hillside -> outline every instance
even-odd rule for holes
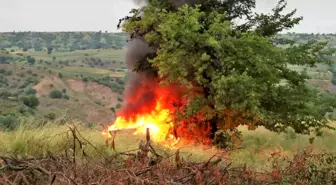
[[[104,49],[98,50],[91,50],[68,52],[54,52],[49,55],[44,52],[25,51],[17,52],[8,52],[0,51],[0,55],[5,59],[0,66],[0,128],[6,128],[22,116],[35,117],[47,120],[51,120],[62,118],[77,120],[89,125],[110,123],[114,119],[115,111],[122,105],[122,94],[125,82],[125,65],[123,59],[126,50]],[[36,106],[33,96],[37,98],[38,102]]]
[[[0,125],[8,125],[22,116],[31,116],[51,120],[63,117],[70,119],[76,119],[86,124],[106,124],[110,122],[114,119],[115,113],[122,103],[123,99],[122,95],[124,91],[126,66],[124,61],[126,49],[122,49],[125,45],[126,35],[118,33],[32,33],[1,33],[0,36],[3,40],[0,43],[1,48],[0,53]],[[294,66],[289,66],[291,69],[300,71],[307,72],[311,78],[308,82],[322,91],[336,93],[336,69],[332,66],[324,65],[320,65],[315,68],[305,68]],[[327,39],[330,40],[330,47],[336,46],[336,35],[285,34],[278,37],[289,38],[301,43],[306,42],[311,39],[323,40]],[[38,51],[25,44],[37,41],[42,45],[42,51]],[[98,35],[100,35],[101,41],[108,40],[110,41],[100,49],[93,43],[97,43]],[[36,108],[32,96],[37,98],[38,102]],[[53,47],[52,52],[48,54],[47,47]],[[115,48],[112,43],[118,43],[119,50]],[[70,51],[72,46],[77,47],[75,51]],[[56,95],[50,95],[56,92]]]

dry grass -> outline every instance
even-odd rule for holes
[[[195,159],[189,159],[179,150],[169,151],[159,146],[152,145],[148,138],[143,142],[135,142],[144,138],[133,136],[126,132],[118,135],[112,148],[111,141],[105,145],[103,136],[97,137],[100,131],[81,128],[77,124],[58,126],[47,125],[41,128],[21,127],[18,131],[11,133],[1,133],[1,146],[0,163],[0,184],[131,184],[208,184],[283,184],[336,184],[336,156],[329,154],[318,154],[314,153],[311,146],[301,152],[296,152],[291,160],[279,152],[274,152],[264,166],[263,171],[257,171],[252,168],[234,165],[235,161],[218,153],[219,151],[214,149],[204,150],[204,148],[196,147],[184,148],[192,154],[202,151],[208,154],[217,151],[217,156],[198,158],[203,162],[195,162]],[[3,155],[15,155],[15,157],[7,157]],[[135,150],[123,152],[133,148]]]
[[[316,138],[312,144],[309,143],[310,136],[304,136],[296,134],[290,130],[286,133],[278,134],[260,128],[255,131],[248,131],[244,128],[240,128],[243,133],[243,140],[238,149],[230,152],[224,152],[213,147],[189,144],[187,145],[182,144],[169,148],[165,148],[159,145],[154,147],[163,152],[173,153],[179,150],[182,156],[191,161],[202,161],[210,157],[215,154],[221,153],[221,156],[227,157],[233,159],[236,165],[246,164],[251,167],[258,169],[264,167],[264,164],[272,153],[279,152],[290,157],[294,155],[296,152],[308,147],[312,147],[318,152],[325,151],[331,153],[336,153],[336,145],[334,145],[336,138],[335,131],[327,131],[322,137]],[[64,147],[68,146],[68,140],[70,136],[66,133],[70,130],[68,125],[55,125],[55,123],[50,123],[42,127],[35,128],[27,128],[27,126],[21,126],[17,131],[11,132],[0,132],[0,155],[33,156],[45,156],[51,153],[58,155],[64,154]],[[111,148],[105,145],[105,139],[101,132],[103,128],[89,128],[78,125],[78,128],[82,136],[99,149],[99,152],[108,155],[115,153]],[[136,136],[131,133],[125,132],[116,134],[115,145],[116,152],[122,152],[138,148],[138,143],[145,137],[141,136]],[[85,149],[91,156],[100,157],[95,148],[89,147]],[[23,125],[34,125],[34,120],[31,120]]]

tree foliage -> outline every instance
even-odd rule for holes
[[[37,97],[34,95],[29,95],[21,97],[21,99],[24,105],[25,105],[31,108],[35,108],[39,105],[39,101]]]
[[[294,17],[296,10],[283,15],[282,13],[287,4],[284,0],[280,0],[274,9],[272,14],[258,14],[253,12],[255,5],[255,0],[231,0],[227,1],[209,0],[200,0],[191,6],[185,5],[179,8],[164,0],[151,0],[148,5],[140,9],[132,9],[133,17],[126,17],[127,21],[122,26],[125,31],[131,34],[131,38],[143,38],[156,52],[149,53],[143,60],[139,60],[134,70],[138,71],[150,69],[156,71],[163,84],[172,83],[177,83],[189,88],[186,95],[189,101],[178,113],[181,119],[188,119],[198,114],[202,115],[202,121],[208,121],[215,124],[221,129],[233,129],[240,125],[257,126],[261,125],[272,131],[281,132],[289,126],[299,133],[308,134],[313,130],[318,131],[327,125],[325,106],[319,106],[324,95],[307,85],[306,81],[309,77],[305,74],[289,69],[288,65],[308,66],[313,67],[319,63],[329,63],[325,56],[332,54],[323,49],[326,43],[309,42],[304,44],[295,44],[291,42],[277,39],[275,35],[284,30],[289,29],[299,23],[302,17]],[[247,22],[239,25],[235,22],[236,18],[245,18]],[[285,48],[277,47],[281,43],[286,43],[290,45]]]
[[[35,58],[31,57],[32,56],[27,56],[27,60],[28,64],[33,65],[34,65],[36,61]]]
[[[49,97],[53,99],[62,99],[63,95],[62,91],[55,89],[53,90],[49,93]]]

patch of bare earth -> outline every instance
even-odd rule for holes
[[[322,91],[327,92],[332,92],[332,93],[336,92],[336,86],[331,83],[331,81],[327,80],[318,80],[312,79],[307,81],[309,82],[309,83],[315,86],[320,88]]]
[[[108,107],[108,108],[116,106],[118,103],[118,97],[122,98],[121,97],[118,93],[114,92],[108,87],[101,85],[97,83],[93,82],[84,83],[83,81],[77,80],[68,80],[67,82],[69,86],[72,90],[76,92],[80,92],[84,93],[92,99],[92,100],[101,102],[104,106]]]
[[[83,111],[84,109],[85,118],[88,122],[92,122],[109,123],[114,116],[113,112],[108,108],[115,107],[118,103],[118,97],[120,96],[118,93],[114,92],[108,87],[99,84],[94,82],[90,82],[86,83],[80,80],[68,80],[67,83],[70,89],[74,91],[80,93],[84,93],[91,100],[93,100],[89,103],[81,103],[80,106]],[[102,106],[95,103],[96,102],[101,102]]]
[[[85,115],[85,120],[88,122],[92,122],[102,124],[110,124],[114,117],[114,114],[108,109],[101,107],[93,106],[89,104],[83,104],[82,107],[83,105],[82,109],[86,111],[84,113]]]
[[[47,76],[42,79],[41,79],[40,83],[35,86],[34,85],[34,89],[38,92],[37,93],[36,95],[39,97],[43,96],[48,95],[48,94],[53,87],[61,89],[67,86],[65,84],[60,78],[53,76]]]
[[[85,83],[83,81],[77,80],[67,80],[67,82],[69,86],[73,91],[78,92],[84,92],[85,87]]]
[[[93,99],[101,101],[105,106],[110,107],[115,107],[118,103],[118,97],[122,98],[121,97],[118,93],[114,92],[108,87],[92,82],[90,82],[86,84],[85,89],[85,93],[91,97]]]

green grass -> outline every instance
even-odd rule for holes
[[[57,68],[53,70],[58,73],[62,73],[65,77],[76,77],[76,75],[78,76],[83,75],[83,77],[101,77],[106,75],[113,76],[118,76],[122,77],[123,75],[123,73],[119,72],[113,72],[108,70],[102,69],[93,68],[85,67],[65,67],[61,68]]]
[[[236,163],[241,164],[245,164],[249,165],[255,168],[261,169],[273,152],[279,152],[290,157],[295,153],[304,149],[308,147],[313,147],[316,152],[320,152],[324,151],[334,153],[336,153],[336,145],[333,144],[336,140],[336,131],[329,130],[325,130],[324,134],[320,137],[315,137],[313,142],[314,143],[310,144],[309,140],[312,136],[296,134],[292,129],[288,129],[286,133],[276,134],[278,133],[271,132],[263,128],[259,128],[254,131],[249,131],[244,128],[240,128],[243,133],[243,141],[241,144],[242,149],[231,153],[230,155]],[[332,124],[335,128],[336,125]]]

